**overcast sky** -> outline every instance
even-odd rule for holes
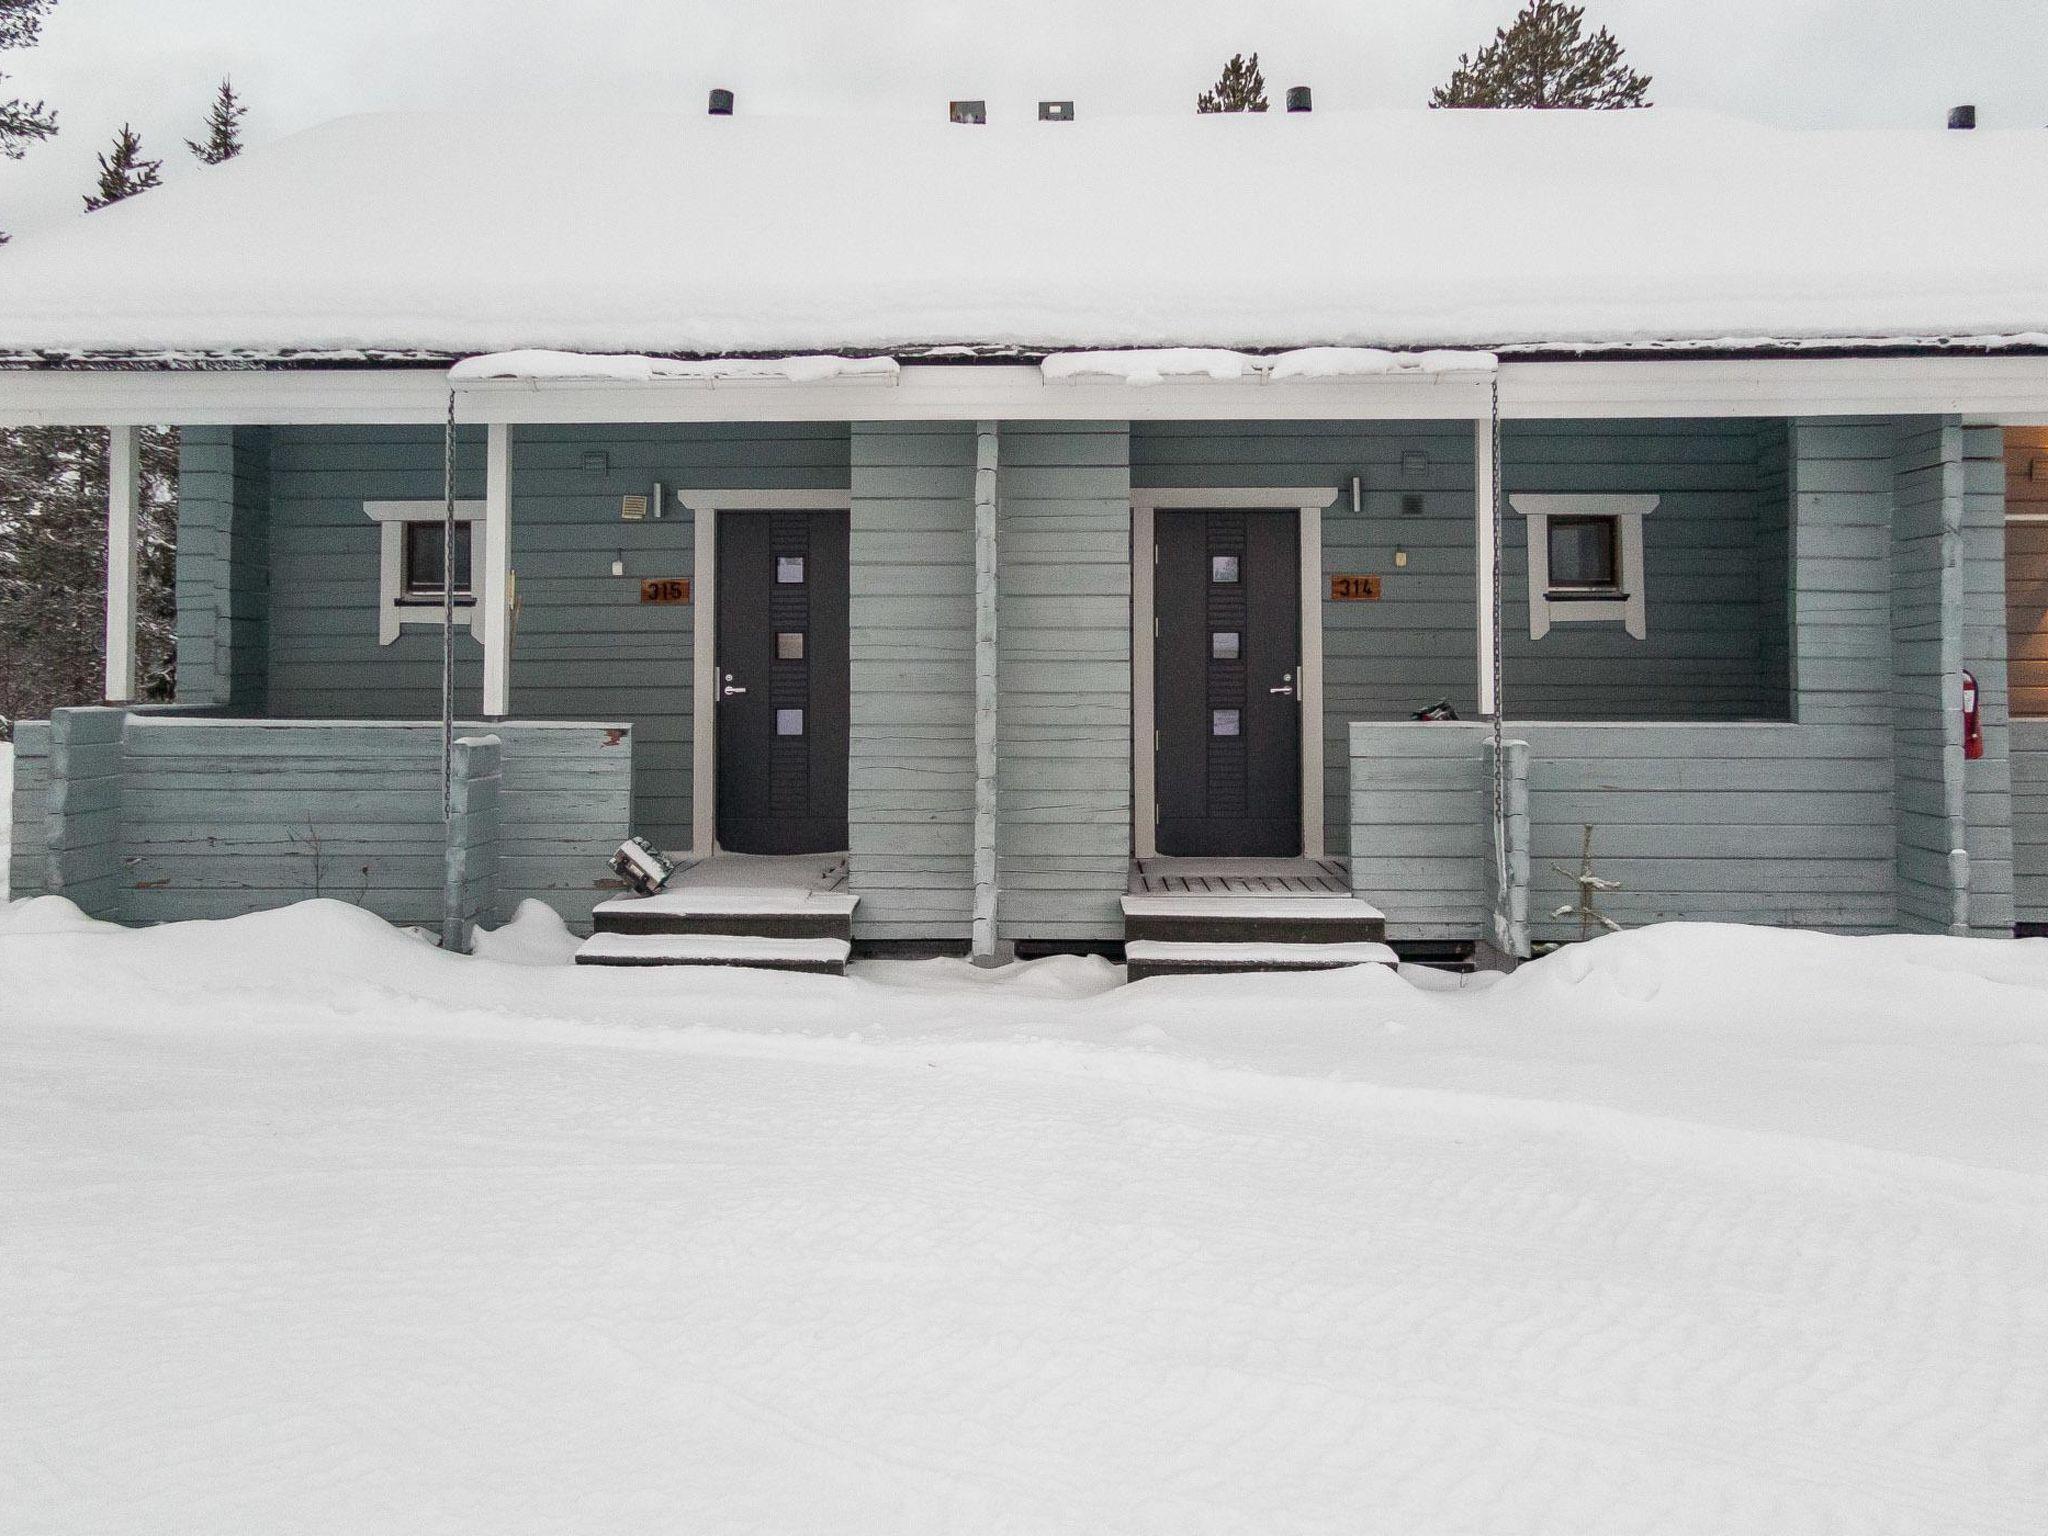
[[[700,109],[711,85],[733,87],[744,111],[908,116],[943,114],[949,96],[987,97],[993,116],[1029,116],[1038,97],[1075,98],[1080,114],[1184,112],[1233,50],[1258,51],[1273,98],[1292,83],[1312,84],[1318,109],[1422,105],[1462,52],[1480,47],[1520,0],[657,0],[59,0],[37,50],[0,54],[1,94],[44,98],[59,114],[62,132],[18,163],[0,160],[0,226],[18,233],[76,213],[95,173],[95,155],[127,119],[173,177],[190,164],[181,140],[198,135],[213,86],[228,73],[248,100],[251,143],[354,111],[514,104],[562,113],[608,107]],[[1985,128],[2048,125],[2048,0],[1587,0],[1588,23],[1610,26],[1663,105],[1723,111],[1794,126],[1932,126],[1952,103],[1976,102]]]

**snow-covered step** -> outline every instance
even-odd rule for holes
[[[843,976],[851,947],[845,938],[775,937],[753,934],[693,934],[598,932],[582,944],[575,957],[577,965],[640,966],[713,966],[744,967]]]
[[[697,885],[674,885],[651,897],[621,896],[598,904],[593,911],[593,926],[599,934],[746,935],[775,938],[851,940],[851,920],[860,898],[843,890],[818,890],[795,886]]]
[[[1310,944],[1338,942],[1372,943],[1385,939],[1385,916],[1370,904],[1351,895],[1206,894],[1132,894],[1121,898],[1126,941]]]
[[[1127,942],[1125,952],[1130,982],[1159,976],[1327,970],[1360,965],[1394,965],[1399,962],[1394,950],[1380,942],[1339,942],[1317,943],[1169,941],[1142,939]]]

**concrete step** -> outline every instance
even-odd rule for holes
[[[676,966],[711,966],[742,967],[826,975],[844,975],[851,944],[845,939],[808,937],[787,938],[753,935],[598,932],[582,944],[575,957],[577,964],[635,967]]]
[[[1122,898],[1125,937],[1127,941],[1307,944],[1330,943],[1376,943],[1385,940],[1385,915],[1368,903],[1348,895],[1307,896],[1238,894],[1133,894]]]
[[[622,896],[600,903],[592,913],[596,933],[753,936],[766,938],[851,940],[852,916],[860,898],[844,891],[823,891],[794,887],[693,885],[668,889],[652,897]]]
[[[1137,939],[1126,944],[1127,978],[1133,982],[1161,976],[1226,974],[1252,972],[1296,972],[1328,970],[1363,965],[1394,966],[1399,962],[1394,950],[1379,942],[1276,943],[1272,942],[1184,942]]]

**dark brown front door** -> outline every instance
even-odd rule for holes
[[[721,511],[717,521],[717,830],[720,847],[737,852],[768,854],[812,853],[846,849],[849,718],[848,605],[848,519],[841,512]]]
[[[1156,514],[1155,649],[1157,848],[1162,855],[1291,857],[1301,853],[1299,652],[1300,605],[1298,513],[1274,511],[1163,511]]]

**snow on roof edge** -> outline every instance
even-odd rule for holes
[[[1549,340],[1502,343],[1481,349],[1408,348],[1404,352],[1489,351],[1503,363],[1566,360],[1606,361],[1678,356],[1701,360],[1840,355],[2048,355],[2048,330],[1971,334],[1676,337],[1644,341]],[[0,371],[286,371],[298,368],[453,368],[471,354],[429,349],[395,347],[324,349],[157,349],[122,351],[47,348],[0,353]],[[910,344],[873,354],[904,366],[957,366],[1038,364],[1069,349],[1054,345],[948,344]],[[754,354],[643,354],[675,363],[753,358]],[[1250,357],[1267,358],[1312,348],[1253,348],[1235,349]]]

